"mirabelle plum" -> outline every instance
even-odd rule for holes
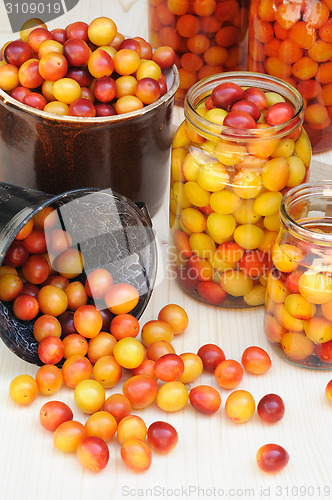
[[[273,301],[277,303],[284,303],[285,299],[289,293],[286,286],[285,285],[280,279],[275,277],[271,274],[270,274],[268,279],[267,286],[267,293],[272,300]]]
[[[136,472],[139,472],[147,470],[150,468],[152,461],[152,453],[150,448],[148,444],[144,441],[136,438],[132,438],[127,441],[122,445],[121,450],[121,457],[124,462],[128,467]]]
[[[322,343],[329,342],[332,338],[332,323],[327,320],[327,319],[319,317],[312,317],[306,321],[304,325],[304,330],[307,336],[312,342],[316,343]]]
[[[239,197],[232,191],[226,190],[215,192],[211,194],[209,201],[211,208],[217,213],[226,215],[231,214],[240,207],[241,201]]]
[[[276,319],[276,318],[272,316],[269,314],[265,314],[264,323],[264,328],[268,339],[271,343],[275,343],[280,342],[283,335],[286,331],[284,327],[282,327]]]
[[[184,309],[180,306],[176,304],[168,304],[161,309],[158,315],[158,320],[163,321],[169,324],[173,330],[174,334],[177,335],[183,333],[187,327],[189,322],[188,316]]]
[[[280,245],[276,242],[273,249],[272,254],[272,260],[274,265],[279,271],[288,273],[294,271],[298,266],[300,262],[304,257],[302,250],[293,245],[285,243]]]
[[[299,291],[302,296],[308,301],[314,304],[323,304],[329,302],[332,298],[332,279],[328,275],[321,273],[315,273],[313,274],[308,272],[301,275],[299,279]]]
[[[78,383],[75,388],[74,393],[74,397],[75,403],[78,408],[85,413],[89,414],[93,414],[101,409],[105,401],[105,392],[104,388],[98,381],[86,379]]]
[[[281,345],[284,352],[289,358],[296,361],[300,361],[304,360],[314,352],[315,345],[305,334],[298,332],[287,332],[282,335],[281,341]]]
[[[180,216],[180,220],[184,227],[191,232],[198,233],[203,232],[206,228],[206,219],[202,213],[198,209],[194,208],[184,208],[181,212]]]
[[[257,196],[254,202],[254,209],[259,215],[266,216],[270,216],[274,215],[278,211],[283,195],[277,190],[275,191],[266,191],[262,193]]]
[[[307,301],[299,294],[291,294],[286,297],[285,301],[285,305],[287,312],[293,316],[293,317],[306,320],[311,318],[315,315],[316,309],[315,305]]]
[[[35,379],[29,375],[17,375],[11,382],[9,388],[9,394],[11,399],[17,404],[25,406],[30,404],[37,398],[39,390],[38,385]]]
[[[274,444],[266,444],[261,447],[258,451],[256,455],[256,460],[259,468],[263,471],[269,473],[275,473],[283,469],[288,464],[289,460],[289,455],[286,450],[282,447],[278,445]]]
[[[197,379],[202,373],[203,369],[203,363],[201,359],[197,354],[193,353],[184,353],[180,355],[180,357],[184,364],[184,370],[182,374],[178,379],[181,382],[185,384],[191,383]]]
[[[235,176],[233,180],[233,190],[236,195],[243,199],[247,199],[254,198],[260,192],[262,185],[262,180],[260,174],[254,170],[247,169],[243,169],[238,172]]]
[[[118,425],[117,430],[117,439],[122,446],[127,440],[134,438],[140,439],[144,441],[146,437],[147,433],[147,428],[145,423],[142,418],[136,415],[128,415],[121,420]]]
[[[257,248],[263,240],[264,236],[264,231],[259,227],[255,225],[251,224],[244,224],[237,227],[236,228],[233,235],[235,242],[242,247],[248,250]]]
[[[244,350],[241,360],[244,367],[247,372],[254,374],[259,375],[264,373],[270,369],[271,365],[271,360],[267,352],[263,349],[257,346],[250,346]]]
[[[234,388],[239,385],[242,380],[243,376],[243,370],[241,365],[236,361],[231,359],[227,359],[219,363],[216,367],[214,373],[216,381],[220,387],[226,389],[230,389]]]
[[[220,279],[220,284],[225,291],[229,294],[235,297],[238,297],[246,295],[249,293],[253,286],[253,282],[251,278],[246,274],[241,271],[237,270],[230,270],[223,273]]]
[[[171,412],[175,412],[180,410],[184,408],[188,401],[189,397],[188,391],[186,387],[182,382],[178,381],[171,381],[166,383],[160,387],[157,396],[157,403],[158,407],[164,411]]]
[[[253,416],[255,409],[255,402],[253,397],[248,391],[242,390],[236,390],[229,395],[226,401],[225,406],[225,411],[228,417],[236,423],[242,423],[247,421]]]
[[[325,394],[328,400],[328,401],[332,403],[332,379],[327,385],[325,389]]]
[[[220,395],[218,391],[212,387],[207,385],[199,385],[193,388],[192,388],[189,394],[189,399],[192,406],[199,412],[207,415],[215,413],[219,408],[221,403],[221,399]]]
[[[206,163],[201,166],[198,172],[197,183],[204,189],[208,191],[215,192],[222,190],[228,182],[229,178],[229,174],[223,164],[217,162],[215,163]]]

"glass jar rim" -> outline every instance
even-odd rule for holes
[[[268,138],[273,139],[277,139],[289,134],[298,128],[303,123],[304,109],[304,102],[300,93],[290,84],[278,78],[264,74],[246,71],[238,71],[236,72],[228,72],[217,74],[204,78],[193,85],[188,91],[185,97],[184,114],[191,124],[198,130],[218,139],[222,138],[231,141],[259,140]],[[200,100],[208,96],[216,85],[225,82],[230,82],[247,87],[256,87],[261,88],[260,85],[263,85],[265,90],[278,93],[276,86],[284,91],[285,96],[290,100],[295,107],[295,112],[292,118],[282,124],[271,126],[265,128],[249,129],[237,129],[211,122],[197,113],[195,106]]]
[[[285,229],[289,232],[296,238],[308,242],[310,242],[318,246],[332,246],[332,233],[323,233],[315,231],[307,227],[302,225],[296,221],[290,216],[289,212],[295,201],[297,202],[306,200],[311,196],[315,196],[320,199],[329,198],[332,200],[332,180],[323,180],[321,181],[309,182],[301,184],[290,189],[284,196],[281,202],[279,211],[281,223]],[[332,220],[332,213],[331,215],[331,222]]]

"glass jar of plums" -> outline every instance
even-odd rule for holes
[[[263,305],[265,300],[267,277],[271,259],[271,252],[279,230],[279,207],[284,194],[290,189],[306,181],[311,157],[310,141],[302,126],[304,111],[303,101],[299,92],[287,83],[267,75],[245,72],[230,72],[209,77],[195,84],[186,95],[184,111],[185,119],[175,134],[172,147],[170,200],[170,220],[171,236],[170,255],[172,272],[186,292],[199,300],[221,307],[239,308]]]
[[[148,4],[149,12],[149,40],[153,48],[167,45],[173,48],[176,55],[176,64],[179,70],[180,84],[175,96],[175,100],[177,104],[183,105],[185,95],[189,88],[198,81],[206,77],[226,71],[247,70],[247,40],[249,5],[249,0],[149,0]]]
[[[295,86],[303,96],[306,106],[304,125],[311,141],[313,152],[321,152],[331,149],[332,128],[332,0],[303,0],[299,1],[277,0],[252,0],[250,7],[249,26],[249,46],[248,69],[265,73],[281,78]]]
[[[265,311],[265,331],[270,344],[280,356],[294,364],[319,370],[332,370],[332,181],[322,181],[294,187],[283,198],[280,209],[280,217],[281,225],[277,240],[272,252],[272,268],[268,278]]]

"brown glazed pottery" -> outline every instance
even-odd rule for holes
[[[19,102],[0,89],[0,181],[35,189],[52,194],[58,194],[68,190],[90,187],[103,188],[110,188],[136,202],[145,202],[152,217],[161,206],[168,183],[170,150],[172,139],[172,120],[174,104],[174,96],[179,84],[178,70],[173,66],[166,75],[168,89],[167,93],[154,103],[134,112],[108,117],[85,118],[55,115],[32,108]]]

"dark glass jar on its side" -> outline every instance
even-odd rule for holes
[[[304,0],[300,2],[284,0],[252,0],[250,7],[249,24],[249,45],[248,70],[266,73],[284,80],[294,85],[302,95],[306,106],[304,121],[304,125],[311,141],[314,154],[331,149],[332,138],[332,0]]]

